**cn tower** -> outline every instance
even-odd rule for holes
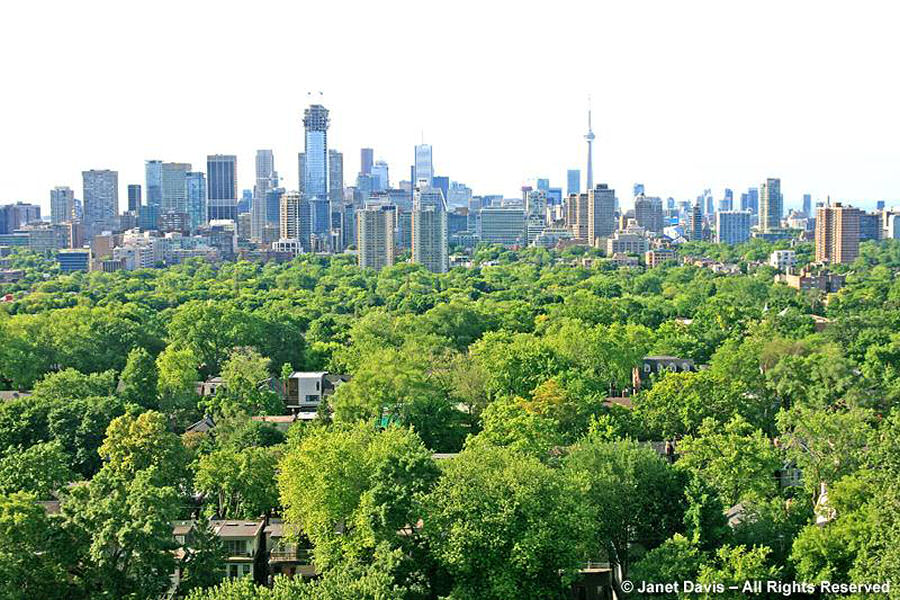
[[[588,133],[584,136],[587,141],[587,176],[586,185],[588,191],[593,189],[592,155],[592,143],[595,138],[595,135],[592,130],[591,125],[591,115],[590,98],[589,98],[588,121]]]

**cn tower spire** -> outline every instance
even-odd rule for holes
[[[592,143],[595,138],[591,125],[591,112],[590,97],[589,95],[588,118],[588,131],[584,138],[587,140],[588,153],[587,151],[587,178],[586,182],[587,186],[587,190],[593,189],[592,149]]]

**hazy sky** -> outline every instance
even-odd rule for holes
[[[272,148],[285,188],[297,187],[296,153],[302,149],[301,115],[310,91],[322,91],[332,119],[328,145],[345,153],[345,184],[354,185],[362,145],[390,164],[392,183],[407,178],[415,144],[422,138],[433,145],[436,172],[469,185],[478,194],[518,195],[519,187],[541,176],[564,188],[566,168],[585,168],[586,97],[593,96],[596,182],[609,182],[628,206],[633,182],[644,182],[648,194],[688,199],[711,187],[717,199],[727,185],[737,192],[768,177],[781,177],[786,206],[798,205],[803,192],[869,205],[879,198],[900,205],[900,50],[895,35],[900,11],[889,2],[724,1],[604,2],[497,2],[491,1],[345,2],[333,0],[280,1],[5,2],[0,28],[0,203],[24,200],[48,205],[51,186],[68,185],[82,198],[81,170],[108,168],[120,173],[120,208],[125,207],[125,184],[142,183],[145,158],[189,162],[204,172],[207,153],[238,154],[239,186],[252,188],[255,149]]]

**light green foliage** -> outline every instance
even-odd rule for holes
[[[9,447],[0,460],[0,494],[8,494],[19,491],[29,492],[41,499],[49,499],[51,494],[76,477],[69,467],[71,459],[63,450],[59,441],[36,444],[26,449]]]
[[[299,524],[314,546],[317,566],[330,567],[344,560],[361,560],[371,555],[382,540],[396,547],[416,534],[400,535],[401,529],[416,525],[422,516],[421,501],[436,479],[437,469],[428,451],[414,433],[394,426],[380,432],[361,424],[350,428],[312,430],[288,451],[281,463],[278,478],[281,502],[286,520]]]
[[[744,415],[749,421],[758,412],[755,408],[753,399],[744,396],[742,388],[726,378],[709,371],[667,373],[635,399],[635,409],[657,439],[671,439],[677,436],[695,434],[705,419],[710,418],[723,425],[736,415]]]
[[[241,414],[253,416],[257,415],[280,414],[284,411],[283,403],[275,392],[270,389],[268,383],[270,360],[262,356],[253,348],[240,347],[232,349],[222,368],[221,375],[225,382],[224,388],[220,388],[216,394],[205,399],[202,404],[206,412],[218,418]]]
[[[437,560],[453,577],[453,597],[491,599],[555,597],[571,579],[580,561],[587,558],[592,505],[584,500],[581,486],[562,472],[549,468],[537,460],[509,449],[485,446],[466,450],[444,467],[441,479],[429,498],[425,522],[426,534]]]
[[[196,385],[199,379],[198,366],[198,359],[191,349],[170,345],[159,355],[156,361],[156,366],[158,374],[158,389],[160,410],[167,414],[174,415],[179,422],[186,425],[197,413],[196,407],[197,401]]]
[[[278,493],[275,479],[278,457],[275,450],[268,448],[251,447],[239,450],[217,450],[200,458],[196,467],[195,490],[208,495],[216,501],[210,503],[209,509],[214,511],[220,519],[244,519],[255,518],[267,513],[276,507],[278,500]]]
[[[631,553],[639,547],[650,549],[660,544],[677,530],[683,520],[685,498],[681,478],[677,472],[652,449],[632,441],[609,442],[588,437],[573,446],[564,462],[565,468],[572,476],[586,485],[586,502],[597,510],[592,524],[586,530],[593,537],[592,544],[595,551],[604,551],[611,564],[618,565],[620,576],[627,576],[631,563]]]
[[[453,451],[459,448],[463,433],[460,426],[464,416],[452,403],[443,378],[431,370],[427,356],[416,355],[407,350],[382,349],[374,351],[364,359],[353,375],[351,381],[339,386],[332,400],[335,421],[341,423],[353,423],[360,420],[378,424],[395,423],[405,426],[412,426],[429,447],[437,451]]]
[[[695,543],[681,534],[676,534],[649,552],[634,565],[630,575],[636,586],[640,582],[663,583],[694,581],[703,563],[704,556]],[[634,593],[633,597],[642,599],[673,600],[679,596],[675,594],[644,594]]]
[[[120,378],[120,397],[126,402],[150,409],[157,409],[159,403],[157,398],[158,378],[157,368],[153,358],[142,346],[131,350]]]
[[[723,426],[711,419],[704,419],[696,436],[687,436],[678,443],[679,458],[677,467],[685,470],[693,476],[705,480],[717,493],[724,506],[729,507],[743,500],[766,499],[778,491],[774,473],[784,465],[783,460],[772,442],[740,416],[736,416]]]
[[[736,592],[728,590],[729,585],[743,586],[746,581],[775,581],[780,579],[780,569],[768,563],[769,548],[763,546],[748,548],[744,546],[732,546],[726,545],[719,549],[714,555],[710,561],[703,565],[697,579],[699,583],[708,585],[715,584],[723,584],[725,589],[724,593],[716,592],[703,593],[698,597],[708,600],[715,598],[737,599],[747,597],[739,588]]]
[[[110,396],[115,392],[116,384],[116,375],[113,370],[92,374],[85,374],[71,368],[62,371],[48,374],[35,384],[33,395],[38,398],[50,400],[67,401],[97,397]]]

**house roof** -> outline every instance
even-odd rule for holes
[[[185,433],[192,432],[206,433],[215,427],[215,423],[211,416],[207,416],[202,419],[186,428]]]
[[[14,391],[0,391],[0,401],[7,401],[19,398],[29,397],[32,394],[29,392],[23,392],[12,390]]]
[[[212,520],[210,523],[216,535],[220,537],[253,537],[257,536],[264,526],[264,521],[244,520]]]
[[[184,521],[175,521],[172,523],[173,529],[173,536],[187,535],[194,527],[194,521],[190,520],[186,520]]]
[[[290,377],[293,379],[304,378],[311,378],[315,377],[320,378],[328,375],[328,371],[308,372],[303,372],[297,371],[292,373]]]

